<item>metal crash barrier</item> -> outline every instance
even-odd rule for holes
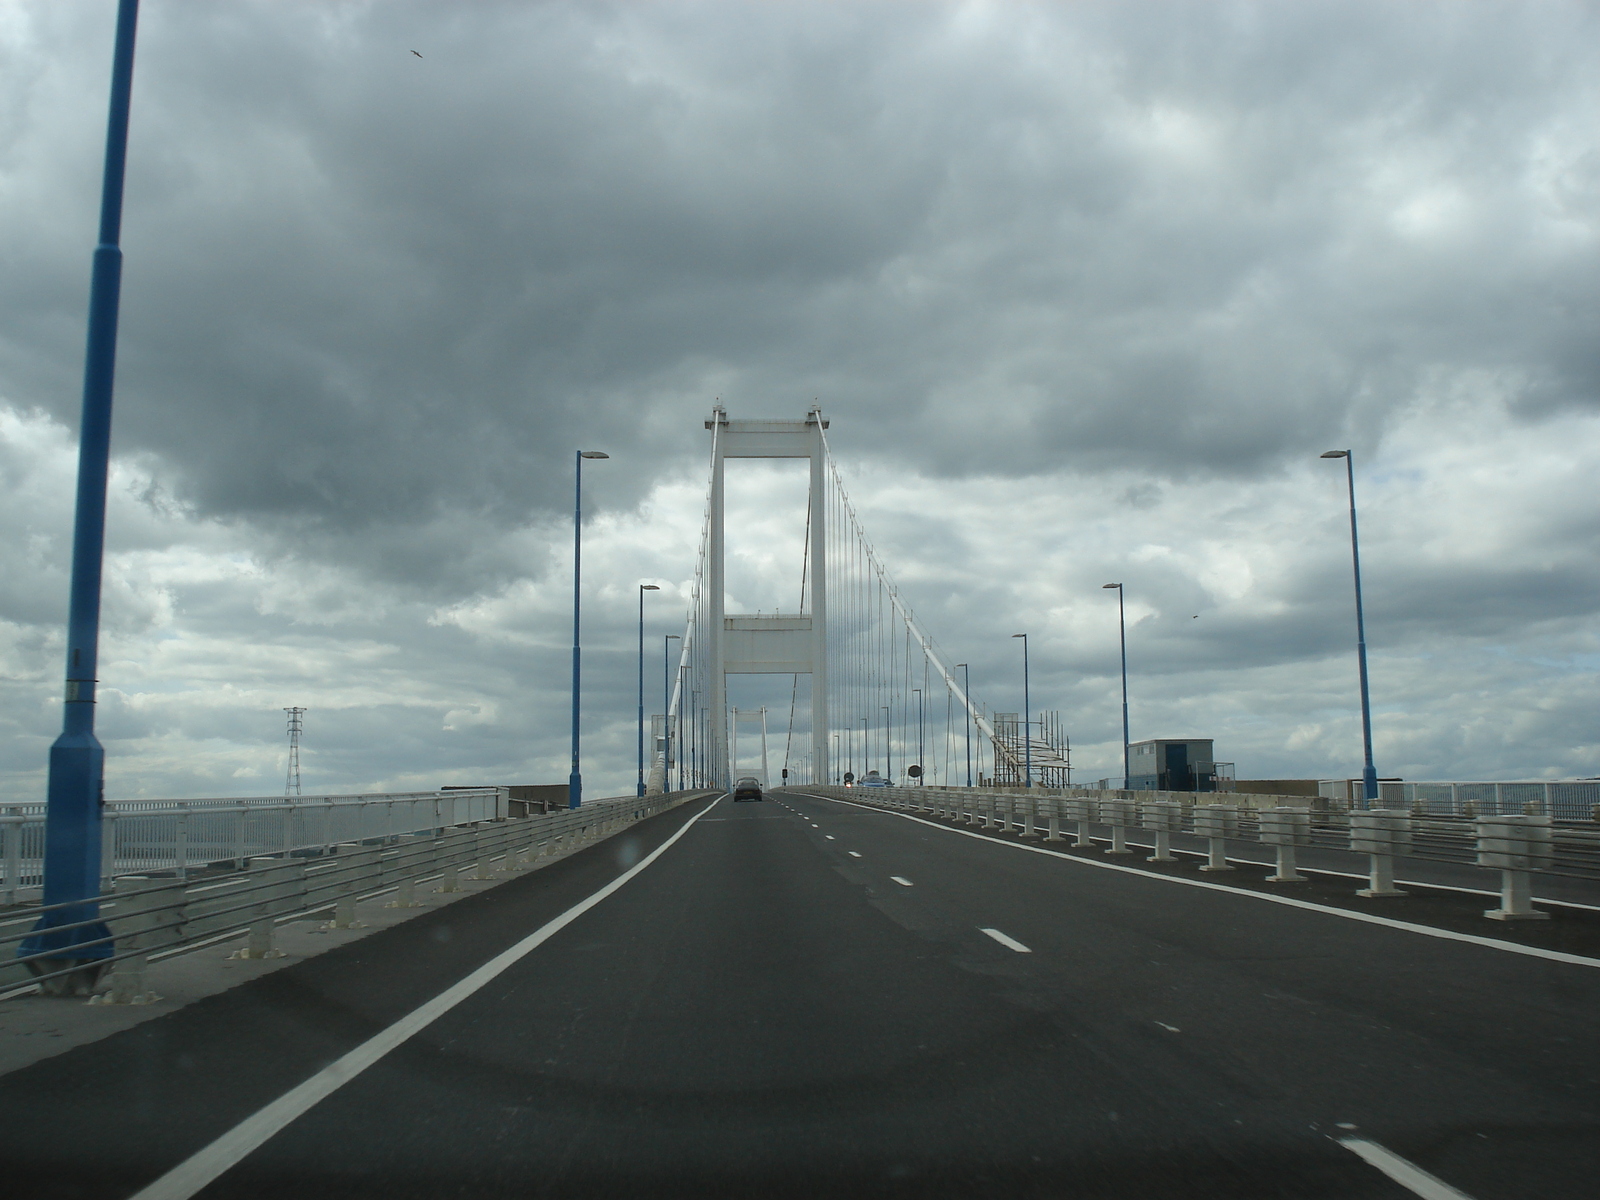
[[[104,968],[111,968],[111,988],[98,1002],[139,1004],[153,1000],[144,974],[152,956],[165,957],[244,934],[245,942],[232,956],[251,959],[280,957],[275,933],[282,922],[327,913],[329,928],[355,928],[357,901],[392,892],[387,908],[418,907],[418,887],[430,883],[438,893],[460,892],[462,877],[479,880],[532,869],[620,832],[640,821],[712,792],[703,789],[641,797],[628,796],[589,802],[579,809],[515,818],[487,819],[463,827],[427,829],[247,858],[245,869],[187,879],[175,871],[120,875],[106,895],[69,905],[97,904],[100,912],[90,920],[53,927],[59,929],[105,925],[110,935],[82,945],[111,944],[115,953],[87,968],[80,964],[50,970],[54,952],[19,957],[16,950],[45,912],[69,906],[21,905],[0,916],[0,991],[33,981],[49,994],[84,995],[93,991]]]

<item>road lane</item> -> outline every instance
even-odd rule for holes
[[[1475,1197],[1588,1195],[1600,1173],[1595,1102],[1600,1086],[1600,1038],[1586,1016],[1600,999],[1600,971],[1385,929],[1233,894],[1182,887],[1153,876],[1111,872],[855,805],[798,799],[795,805],[877,864],[917,880],[917,898],[951,924],[962,916],[1005,930],[1031,947],[1031,980],[1042,1002],[1078,1013],[1103,1036],[1177,1027],[1187,1035],[1169,1053],[1212,1080],[1217,1094],[1252,1092],[1295,1102],[1310,1123],[1353,1124],[1407,1157],[1456,1184]]]

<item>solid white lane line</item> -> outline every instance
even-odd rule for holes
[[[915,822],[950,833],[973,838],[994,846],[1045,855],[1087,866],[1141,877],[1319,913],[1436,938],[1470,944],[1514,954],[1594,968],[1600,967],[1600,958],[1588,957],[1416,924],[1377,915],[1322,905],[1313,902],[1173,875],[1157,873],[1017,842],[1006,841],[899,812],[881,809],[847,800],[834,800],[830,797],[816,797]]]
[[[1021,953],[1031,953],[1031,949],[1025,945],[996,929],[986,927],[981,929],[982,932],[1009,949]]]
[[[908,887],[914,886],[911,880],[898,876],[891,876],[890,879],[900,885]]]
[[[188,1200],[300,1116],[451,1009],[466,1000],[573,921],[619,890],[655,861],[719,802],[721,798],[692,818],[660,846],[632,868],[373,1037],[364,1042],[260,1110],[135,1194],[130,1200]]]
[[[1468,1195],[1440,1180],[1409,1161],[1370,1139],[1355,1137],[1338,1138],[1339,1143],[1391,1179],[1425,1200],[1473,1200]]]
[[[849,851],[848,854],[852,857],[861,858],[862,856],[859,852]]]

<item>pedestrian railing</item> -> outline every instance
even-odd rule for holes
[[[507,816],[506,788],[485,788],[431,792],[224,799],[113,801],[102,807],[102,888],[109,891],[116,876],[170,871],[185,879],[193,872],[235,867],[257,856],[318,850],[331,845],[438,830]],[[7,905],[38,898],[42,877],[45,820],[43,803],[0,808],[0,901]]]
[[[1163,799],[1136,800],[1119,795],[1057,796],[948,788],[902,788],[868,789],[816,786],[803,791],[874,807],[915,812],[968,825],[1013,832],[1028,840],[1065,841],[1069,830],[1073,848],[1092,848],[1091,826],[1110,827],[1108,855],[1133,855],[1127,841],[1130,832],[1151,835],[1154,845],[1147,861],[1172,862],[1172,836],[1184,833],[1207,841],[1205,871],[1231,871],[1225,850],[1228,841],[1253,843],[1274,848],[1275,869],[1269,882],[1301,882],[1295,851],[1311,847],[1358,852],[1369,857],[1368,886],[1358,893],[1368,897],[1403,896],[1394,884],[1394,860],[1399,857],[1483,867],[1500,872],[1501,906],[1484,914],[1498,920],[1541,919],[1549,915],[1532,907],[1532,878],[1536,873],[1600,881],[1600,827],[1592,822],[1562,822],[1547,815],[1516,813],[1455,817],[1420,814],[1410,809],[1377,809],[1351,812],[1323,811],[1288,804],[1257,810],[1226,803],[1197,803],[1195,794],[1167,793]]]
[[[51,926],[53,933],[104,926],[108,933],[76,945],[74,949],[111,946],[112,955],[87,966],[82,958],[66,963],[59,950],[20,956],[17,949],[45,914],[86,904],[25,905],[0,915],[0,992],[32,981],[55,994],[87,994],[107,967],[113,972],[105,1003],[147,1003],[152,997],[144,974],[152,955],[166,956],[246,933],[236,958],[280,957],[274,933],[281,922],[328,913],[330,929],[356,926],[355,904],[361,899],[392,892],[388,907],[417,908],[423,884],[442,894],[460,891],[462,878],[483,879],[532,868],[613,835],[643,819],[709,793],[704,790],[591,801],[579,809],[508,819],[488,819],[463,827],[414,830],[329,845],[314,853],[283,852],[247,858],[245,869],[206,877],[183,877],[175,873],[118,876],[112,890],[92,901],[100,910],[89,919]]]

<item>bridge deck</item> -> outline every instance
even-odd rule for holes
[[[689,805],[543,870],[3,1078],[0,1144],[14,1195],[128,1196],[605,885],[688,823],[695,823],[649,867],[291,1123],[205,1189],[204,1197],[768,1196],[1401,1197],[1416,1195],[1334,1140],[1362,1134],[1479,1200],[1591,1196],[1600,1161],[1595,1082],[1600,971],[1076,864],[850,805],[779,792],[761,804]]]

